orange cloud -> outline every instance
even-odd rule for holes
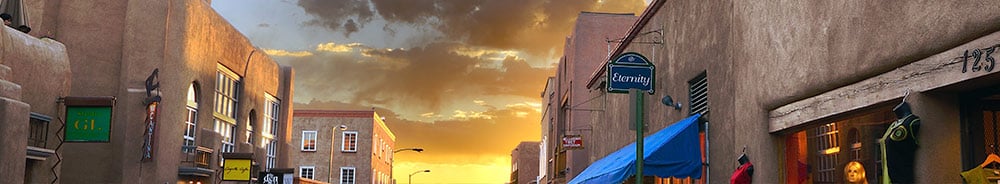
[[[311,52],[307,51],[291,51],[276,49],[264,49],[264,52],[271,56],[279,56],[300,57],[311,56],[313,55]]]

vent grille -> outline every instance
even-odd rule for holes
[[[699,114],[699,113],[705,116],[710,112],[708,101],[708,87],[707,74],[703,72],[702,74],[688,82],[689,86],[689,97],[690,111],[689,115]]]

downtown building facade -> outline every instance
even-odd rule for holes
[[[540,148],[539,142],[522,141],[511,152],[511,179],[509,183],[514,184],[538,184],[539,168]]]
[[[295,175],[303,180],[324,183],[350,184],[361,183],[391,184],[396,182],[392,177],[393,159],[396,137],[386,125],[382,117],[373,110],[362,111],[342,110],[295,110],[291,136],[293,142],[298,144],[290,155],[290,166],[295,169]]]
[[[20,164],[21,171],[15,167],[3,166],[13,172],[4,183],[242,183],[247,181],[222,181],[222,153],[243,153],[249,156],[254,166],[248,171],[251,175],[274,168],[288,168],[287,156],[291,146],[286,131],[290,131],[293,72],[291,68],[278,65],[211,8],[210,1],[192,0],[168,1],[39,1],[22,1],[23,11],[18,13],[33,29],[30,35],[5,28],[0,34],[4,39],[1,65],[7,65],[11,72],[3,72],[5,80],[21,86],[20,93],[4,93],[5,101],[20,101],[27,110],[13,111],[20,115],[4,116],[3,125],[18,124],[20,130],[3,128],[13,137],[28,137],[27,161],[16,161],[4,156],[2,163]],[[12,149],[3,149],[2,153],[24,152],[20,142]],[[80,111],[78,107],[106,107],[107,111]],[[92,115],[91,124],[81,123],[80,116]],[[25,139],[11,139],[16,143]]]
[[[605,64],[619,54],[633,52],[643,54],[656,66],[655,93],[647,96],[643,107],[649,135],[690,116],[700,113],[699,129],[703,163],[702,178],[695,180],[645,177],[656,183],[724,183],[729,181],[740,164],[737,159],[745,155],[757,171],[749,175],[753,183],[881,183],[887,172],[893,182],[928,183],[996,182],[994,178],[968,173],[991,169],[989,157],[997,154],[998,107],[1000,76],[994,66],[1000,40],[999,3],[991,1],[950,1],[916,2],[877,1],[865,2],[819,2],[665,1],[657,0],[630,26],[621,46],[613,48],[610,55],[597,61]],[[589,109],[600,109],[589,119],[591,132],[584,132],[584,151],[591,156],[581,165],[589,165],[635,141],[634,131],[629,129],[629,95],[608,93],[606,70],[601,64],[591,70],[583,91],[597,98],[580,106]],[[902,140],[914,141],[913,151],[885,153],[899,148],[879,146]],[[915,125],[911,115],[900,115],[904,101],[919,120]],[[682,106],[677,108],[660,103],[668,97]]]
[[[571,35],[567,36],[564,48],[564,55],[560,60],[555,77],[549,79],[543,94],[544,105],[542,119],[542,133],[544,149],[540,151],[540,159],[546,161],[545,166],[540,165],[539,176],[540,183],[565,183],[584,170],[592,159],[589,151],[585,145],[577,146],[564,146],[562,142],[564,138],[576,137],[585,142],[590,141],[592,129],[592,116],[599,115],[600,109],[589,108],[583,106],[586,102],[593,101],[595,96],[589,93],[585,85],[593,71],[607,55],[609,49],[617,47],[620,41],[614,40],[625,36],[627,31],[621,28],[627,27],[636,20],[636,16],[632,14],[587,12],[581,12],[576,20]]]

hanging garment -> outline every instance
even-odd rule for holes
[[[745,163],[738,167],[731,177],[730,183],[733,184],[750,184],[752,179],[753,169],[753,165],[750,161],[746,161]]]
[[[913,172],[915,153],[918,146],[917,137],[919,130],[921,120],[916,115],[908,114],[892,123],[881,138],[878,141],[880,145],[882,162],[882,176],[882,183],[886,184],[893,183],[915,183]]]
[[[961,173],[961,175],[966,183],[971,184],[987,184],[991,183],[990,178],[996,178],[1000,177],[1000,170],[980,167],[977,167]],[[992,182],[993,184],[997,182]]]

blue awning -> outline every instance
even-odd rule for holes
[[[697,121],[701,114],[696,114],[669,126],[655,133],[644,138],[644,160],[643,175],[648,176],[687,178],[685,177],[700,178],[702,173],[702,162]],[[593,163],[577,176],[571,180],[568,184],[587,184],[591,183],[598,184],[620,183],[635,174],[635,142],[622,148]]]

